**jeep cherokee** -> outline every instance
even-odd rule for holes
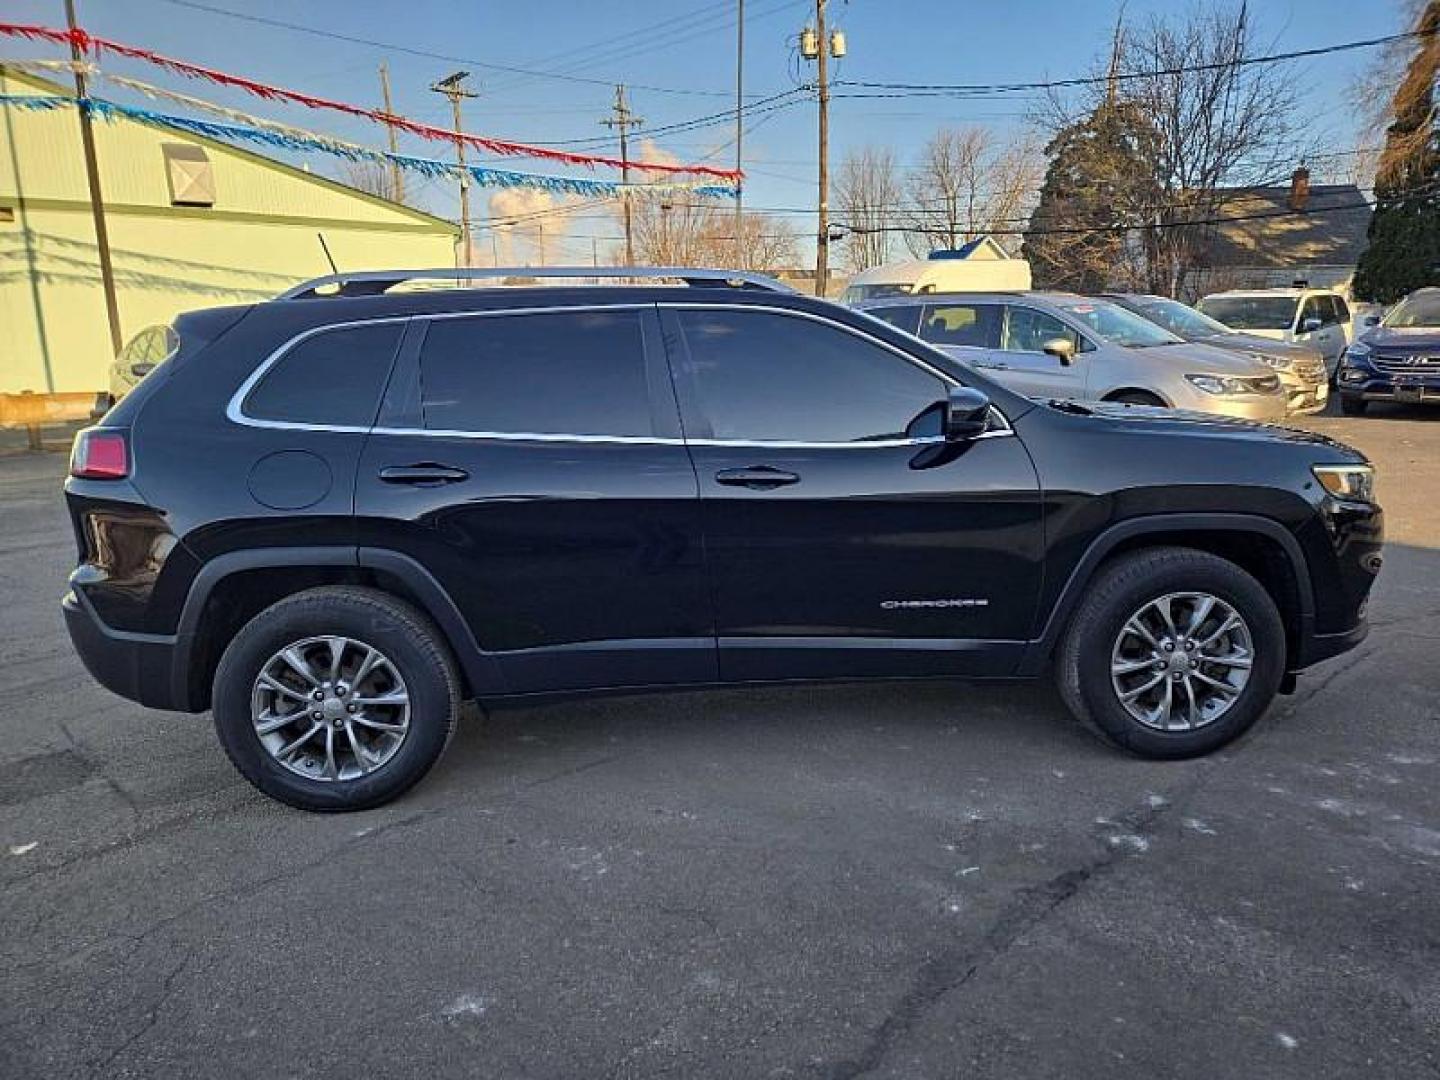
[[[212,713],[220,741],[239,771],[266,794],[307,810],[353,810],[387,802],[422,778],[447,744],[462,699],[489,704],[576,693],[800,680],[1036,677],[1052,671],[1071,711],[1104,737],[1138,755],[1170,759],[1205,753],[1244,733],[1302,668],[1355,646],[1366,634],[1365,602],[1380,563],[1382,518],[1363,456],[1316,434],[1145,407],[1030,401],[874,318],[738,272],[607,269],[626,283],[413,289],[506,271],[379,272],[317,279],[266,303],[186,313],[173,326],[177,347],[74,447],[66,494],[80,555],[62,606],[74,644],[90,672],[109,689],[153,708]],[[524,272],[573,279],[593,270]]]

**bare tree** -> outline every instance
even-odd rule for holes
[[[842,250],[843,263],[852,274],[887,262],[892,245],[892,229],[898,219],[899,208],[904,195],[893,150],[887,147],[869,145],[847,152],[840,166],[836,184],[836,199],[841,221],[848,231]]]
[[[372,195],[392,201],[401,202],[395,185],[394,176],[389,167],[375,160],[345,161],[342,168],[342,181],[352,187]]]
[[[1391,118],[1391,104],[1399,88],[1414,46],[1414,39],[1401,37],[1388,42],[1373,54],[1369,64],[1353,80],[1347,90],[1347,96],[1363,124],[1363,138],[1372,144],[1382,138]],[[1419,25],[1427,0],[1393,0],[1401,26],[1412,27]]]
[[[1120,92],[1125,100],[1151,121],[1155,131],[1154,192],[1158,201],[1145,224],[1154,226],[1145,237],[1151,289],[1173,296],[1181,296],[1194,273],[1204,265],[1207,228],[1196,224],[1222,215],[1227,203],[1243,196],[1244,189],[1285,181],[1303,155],[1295,119],[1298,115],[1295,73],[1284,66],[1246,64],[1246,58],[1256,54],[1244,2],[1237,9],[1223,4],[1195,9],[1177,22],[1155,17],[1125,34],[1119,53],[1127,77]]]
[[[990,131],[980,127],[942,128],[927,143],[909,183],[910,200],[905,215],[908,230],[904,236],[911,253],[920,257],[937,248],[954,248],[989,232],[1013,229],[1033,200],[1044,166],[1032,138],[1001,145]]]
[[[632,227],[636,257],[643,263],[666,266],[732,266],[736,263],[735,222],[733,210],[714,201],[686,196],[636,195],[632,200]],[[773,273],[793,266],[799,262],[798,242],[794,228],[781,219],[745,212],[741,217],[738,269]]]

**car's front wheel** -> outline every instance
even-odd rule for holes
[[[237,633],[219,661],[213,688],[214,721],[220,740],[235,767],[259,790],[289,805],[308,810],[342,811],[372,808],[397,797],[421,779],[439,757],[453,733],[460,691],[452,660],[433,625],[414,608],[380,591],[346,586],[308,589],[261,611]]]
[[[1261,716],[1273,700],[1285,671],[1286,647],[1284,628],[1275,602],[1256,579],[1234,563],[1202,551],[1169,547],[1143,550],[1117,558],[1100,571],[1074,615],[1057,657],[1057,682],[1070,711],[1112,741],[1146,758],[1183,758],[1210,752],[1239,736]]]

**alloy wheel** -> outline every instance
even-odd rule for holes
[[[1111,658],[1111,683],[1122,706],[1141,724],[1162,731],[1192,731],[1215,722],[1233,707],[1249,681],[1255,657],[1250,629],[1238,611],[1224,600],[1205,592],[1176,592],[1147,602],[1126,620],[1114,641]]]
[[[330,782],[358,779],[384,766],[397,754],[409,731],[411,708],[407,686],[395,665],[377,649],[358,639],[340,636],[318,636],[295,641],[273,654],[254,681],[251,697],[251,716],[257,738],[272,758],[287,769],[307,779]]]

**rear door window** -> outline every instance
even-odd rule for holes
[[[920,334],[923,339],[937,345],[961,346],[984,348],[1000,348],[1004,310],[1000,305],[971,303],[935,303],[925,305]]]
[[[253,419],[318,426],[367,427],[372,425],[405,324],[402,320],[319,331],[297,343],[283,355],[246,397],[241,410]]]
[[[430,322],[420,356],[421,398],[424,424],[427,429],[518,435],[538,434],[625,437],[654,436],[640,310],[624,309],[473,316],[439,319]]]

